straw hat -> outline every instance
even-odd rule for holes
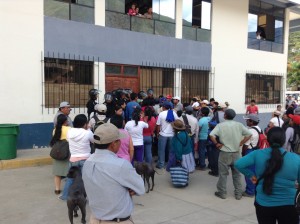
[[[174,129],[179,130],[185,130],[186,128],[184,124],[181,120],[176,120],[171,124]]]

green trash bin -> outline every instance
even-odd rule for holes
[[[17,143],[17,136],[19,133],[19,125],[15,124],[0,124],[0,160],[7,160],[16,158],[17,151],[16,147]]]

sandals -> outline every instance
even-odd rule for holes
[[[61,190],[56,190],[53,192],[57,195],[59,195],[61,192]]]

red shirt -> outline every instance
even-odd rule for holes
[[[258,108],[255,104],[254,106],[249,105],[248,107],[247,105],[247,112],[249,112],[249,114],[258,114]]]
[[[148,123],[149,127],[148,128],[144,128],[143,131],[143,136],[152,136],[155,129],[156,122],[156,118],[152,117],[151,118],[150,122],[149,120]]]

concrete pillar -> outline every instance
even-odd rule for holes
[[[182,39],[182,8],[183,0],[176,0],[175,11],[175,24],[176,22],[175,29],[175,37],[179,39]]]

